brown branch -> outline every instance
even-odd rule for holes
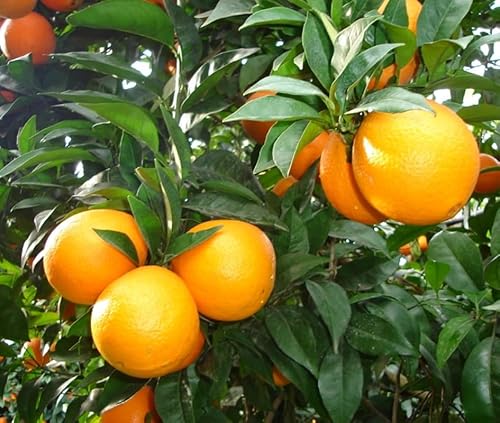
[[[274,419],[275,415],[277,411],[280,407],[284,399],[284,392],[281,392],[279,396],[274,399],[273,403],[273,407],[271,411],[267,414],[264,420],[264,423],[272,423]]]

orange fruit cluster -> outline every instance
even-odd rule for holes
[[[190,230],[191,233],[215,227],[220,228],[209,239],[176,257],[172,263],[173,271],[161,266],[146,265],[147,255],[146,243],[134,218],[127,213],[115,210],[100,209],[84,211],[71,216],[58,225],[47,238],[44,250],[44,270],[49,283],[67,300],[73,303],[93,305],[91,316],[91,333],[96,348],[108,363],[125,374],[140,378],[159,377],[188,367],[200,356],[206,340],[200,329],[199,313],[209,318],[222,321],[233,321],[247,318],[261,309],[268,300],[274,285],[276,260],[273,246],[265,234],[255,226],[242,221],[218,220],[201,223]],[[120,232],[128,237],[137,252],[138,263],[134,263],[125,253],[99,236],[98,230]]]

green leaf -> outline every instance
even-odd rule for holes
[[[304,25],[302,33],[302,42],[306,59],[311,70],[324,88],[328,91],[333,80],[331,61],[333,53],[333,47],[329,36],[321,20],[313,14],[309,12]]]
[[[485,280],[493,289],[500,290],[500,254],[493,258],[487,265],[485,269]]]
[[[83,160],[96,162],[99,161],[96,157],[86,150],[79,148],[70,147],[66,148],[40,148],[26,153],[16,158],[0,169],[0,178],[3,178],[15,172],[43,163],[52,163],[55,167],[55,165]]]
[[[276,166],[284,177],[288,176],[301,139],[308,124],[308,121],[304,120],[300,120],[292,123],[276,140],[273,145],[272,154],[273,161]]]
[[[451,39],[445,39],[427,43],[421,46],[421,54],[425,64],[431,75],[432,75],[449,59],[455,57],[460,50],[464,49],[473,38],[472,35],[457,40]]]
[[[344,111],[347,96],[349,91],[362,80],[365,75],[390,52],[400,46],[402,44],[382,44],[370,48],[360,53],[352,59],[342,72],[336,79],[332,87],[336,100],[340,106],[342,112]]]
[[[426,43],[450,38],[456,30],[460,23],[468,12],[473,2],[472,0],[451,0],[447,1],[437,0],[426,0],[424,4],[418,20],[417,29],[417,45],[421,46]]]
[[[102,30],[108,29],[136,34],[159,42],[169,47],[173,46],[174,31],[172,23],[167,14],[155,5],[141,0],[104,0],[72,13],[67,18],[68,23],[76,27],[87,27]]]
[[[215,226],[215,227],[193,233],[188,232],[181,235],[175,238],[173,242],[169,245],[168,252],[169,258],[172,259],[177,256],[199,245],[214,235],[218,231],[223,227],[221,226]]]
[[[465,363],[462,374],[462,382],[461,397],[467,421],[474,422],[495,422],[500,420],[500,340],[495,337],[483,339],[473,350],[470,354]]]
[[[205,192],[191,196],[182,207],[199,212],[207,216],[213,217],[234,218],[244,220],[255,224],[283,230],[287,230],[287,228],[276,215],[272,214],[267,208],[245,200],[219,193]]]
[[[474,326],[475,322],[468,314],[463,316],[458,316],[451,319],[445,324],[439,335],[437,344],[436,355],[438,367],[442,368],[464,339]]]
[[[310,281],[306,281],[306,287],[314,302],[323,321],[329,330],[333,343],[333,352],[338,353],[339,344],[348,326],[351,315],[351,307],[346,293],[344,289],[335,283],[321,284]]]
[[[80,376],[76,375],[69,378],[65,376],[61,377],[55,377],[43,388],[37,409],[37,414],[42,414],[46,407],[54,401],[61,395],[70,388],[70,385]]]
[[[128,202],[133,215],[142,234],[148,246],[151,256],[155,257],[158,253],[161,247],[161,236],[162,226],[161,221],[158,215],[143,202],[135,197],[131,196],[128,196]]]
[[[192,400],[190,391],[189,382],[184,378],[182,373],[179,372],[160,378],[155,390],[155,403],[156,409],[163,421],[171,421],[181,423],[195,423]]]
[[[283,25],[298,26],[302,26],[306,19],[302,13],[290,8],[278,6],[259,10],[251,15],[243,24],[239,29],[240,30],[252,27],[263,26]]]
[[[346,333],[346,339],[351,346],[362,353],[374,356],[392,354],[397,354],[407,356],[418,356],[417,352],[411,343],[387,321],[375,315],[358,313],[354,313],[351,318],[350,324]]]
[[[440,262],[430,259],[425,263],[425,276],[427,281],[434,291],[438,292],[441,288],[451,268],[449,264]]]
[[[253,171],[256,175],[275,166],[272,155],[275,142],[292,123],[284,121],[280,122],[277,122],[272,126],[267,134],[266,139],[264,145],[260,149],[258,158]]]
[[[223,52],[218,54],[202,65],[194,74],[189,81],[187,87],[187,94],[182,106],[182,111],[186,112],[198,104],[211,89],[228,73],[240,65],[242,59],[249,57],[260,50],[256,48],[243,49],[243,48]]]
[[[500,84],[491,79],[484,76],[474,74],[469,72],[459,71],[451,77],[443,78],[428,85],[429,90],[433,91],[434,90],[444,88],[455,89],[466,89],[471,88],[477,91],[485,90],[500,93]]]
[[[224,122],[238,121],[243,120],[266,121],[294,121],[303,119],[322,120],[318,112],[313,108],[307,104],[298,100],[286,97],[276,96],[266,96],[247,102],[236,111],[224,119]]]
[[[330,237],[335,238],[350,240],[355,242],[361,246],[364,246],[377,251],[380,251],[388,255],[386,243],[383,237],[370,226],[348,220],[335,220],[330,225],[328,233]]]
[[[260,91],[270,90],[279,93],[298,96],[308,96],[308,95],[324,97],[326,94],[315,85],[307,81],[289,77],[275,75],[271,75],[259,80],[259,81],[245,91],[244,95]]]
[[[243,185],[237,182],[232,181],[212,180],[208,180],[210,181],[202,182],[200,186],[205,189],[211,191],[215,191],[239,197],[253,202],[260,205],[263,205],[263,201],[252,191]]]
[[[266,326],[273,339],[281,350],[287,355],[298,363],[302,365],[317,377],[319,372],[320,358],[318,349],[319,347],[318,340],[314,330],[310,323],[310,318],[304,309],[288,307],[283,307],[270,310],[267,314],[265,321]]]
[[[339,75],[347,65],[360,51],[362,47],[367,30],[376,22],[383,17],[375,15],[359,19],[338,33],[334,43],[334,50],[331,64]]]
[[[328,258],[301,253],[293,253],[289,254],[285,254],[278,258],[277,269],[277,275],[278,281],[277,292],[281,288],[283,288],[304,277],[310,272],[315,269],[323,266],[328,262]]]
[[[496,121],[500,115],[500,106],[495,105],[491,104],[481,104],[473,106],[463,107],[458,110],[457,114],[467,123],[471,124],[492,121]]]
[[[219,20],[226,19],[232,17],[250,14],[252,7],[255,3],[251,0],[219,0],[209,16],[203,24],[202,28],[207,26]]]
[[[42,377],[37,377],[39,378],[29,380],[24,382],[16,400],[17,410],[20,418],[29,423],[35,423],[39,415],[37,408],[39,398],[43,389],[43,381]]]
[[[150,76],[146,77],[140,72],[132,67],[118,56],[114,55],[106,55],[101,53],[83,52],[56,53],[52,56],[63,62],[75,65],[79,68],[87,69],[105,74],[123,80],[133,81],[143,86],[155,94],[160,95],[162,91],[162,87],[160,81],[156,80]]]
[[[481,255],[477,246],[468,236],[462,233],[442,231],[433,237],[430,243],[427,254],[430,259],[441,263],[445,263],[450,266],[450,270],[445,280],[450,287],[458,291],[476,291],[483,288],[483,271]]]
[[[399,26],[392,23],[384,22],[384,27],[389,41],[393,43],[402,43],[403,45],[395,50],[395,61],[399,68],[403,67],[405,65],[414,57],[416,50],[416,36],[406,25],[402,26]]]
[[[0,338],[11,340],[16,340],[21,341],[29,339],[28,334],[28,323],[26,317],[20,307],[15,302],[13,299],[13,291],[8,287],[4,285],[0,285]]]
[[[337,354],[329,350],[322,361],[318,380],[319,390],[324,403],[332,420],[337,423],[347,423],[351,422],[361,403],[363,392],[363,370],[359,354],[354,350],[345,345],[340,353]]]
[[[496,255],[500,254],[500,209],[496,212],[495,219],[493,225],[491,229],[491,243],[490,247],[492,255]]]
[[[172,237],[176,235],[179,229],[180,225],[182,210],[180,195],[177,187],[172,180],[167,171],[157,160],[155,163],[156,172],[158,179],[162,196],[165,216],[165,220],[167,228],[166,235],[166,245],[168,246]]]
[[[94,229],[98,236],[110,244],[124,254],[136,265],[140,264],[139,263],[137,252],[135,246],[128,236],[124,233],[116,231],[99,229]]]
[[[288,228],[288,231],[281,231],[273,240],[273,244],[278,254],[285,253],[302,253],[307,254],[309,251],[309,242],[307,229],[298,211],[294,208],[290,208],[286,213],[283,219]]]
[[[500,312],[500,300],[497,300],[496,302],[487,306],[481,307],[484,309],[490,311],[496,312]]]
[[[145,380],[129,377],[117,371],[115,371],[107,380],[102,391],[99,396],[98,401],[98,408],[101,410],[105,410],[114,406],[115,405],[128,399],[141,389],[145,384]]]
[[[369,256],[342,265],[337,274],[337,282],[346,289],[355,291],[360,290],[365,290],[370,289],[384,282],[396,271],[399,266],[399,257],[389,260],[383,257]]]
[[[394,24],[402,26],[408,26],[408,13],[405,0],[391,0],[387,5],[383,13],[384,19],[385,20]]]
[[[405,225],[401,225],[396,227],[395,231],[389,236],[387,240],[387,244],[389,251],[395,251],[403,245],[415,240],[418,236],[423,235],[435,228],[435,225],[429,226],[421,226]]]
[[[433,113],[432,109],[427,102],[424,96],[420,94],[413,93],[405,89],[398,87],[389,87],[369,94],[361,100],[355,108],[348,111],[348,114],[354,114],[364,112],[375,112],[373,111],[392,113],[399,113],[411,110],[424,110]]]
[[[250,57],[241,69],[239,77],[239,88],[242,93],[250,84],[251,84],[261,79],[267,72],[274,60],[274,56],[270,54],[262,54],[256,56]]]
[[[470,43],[461,56],[461,63],[466,64],[469,59],[480,47],[484,45],[496,43],[496,42],[500,41],[500,33],[497,33],[492,34],[483,36]]]
[[[37,116],[33,115],[24,125],[19,131],[17,135],[17,145],[19,153],[22,154],[28,153],[29,151],[33,150],[35,144],[32,139],[36,132]]]

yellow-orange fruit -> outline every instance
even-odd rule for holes
[[[288,385],[290,382],[290,380],[286,378],[276,366],[273,366],[272,370],[272,374],[273,382],[274,382],[276,386],[282,387]]]
[[[260,121],[242,120],[241,124],[246,134],[259,144],[263,144],[265,141],[268,132],[275,122],[276,121]],[[251,101],[259,98],[267,96],[276,95],[273,91],[264,90],[253,93],[249,96],[247,101]]]
[[[185,282],[196,302],[200,313],[211,319],[223,321],[234,321],[244,319],[254,314],[265,305],[274,287],[276,264],[275,252],[271,242],[264,232],[254,225],[242,221],[232,220],[214,220],[201,223],[189,230],[190,234],[215,227],[222,226],[219,230],[204,242],[173,259],[172,268]]]
[[[93,306],[91,317],[91,332],[96,348],[109,364],[123,373],[134,377],[143,378],[160,377],[178,370],[192,353],[199,341],[199,318],[195,302],[182,279],[168,269],[158,266],[143,266],[128,272],[106,287]]]
[[[146,385],[138,391],[131,397],[125,401],[114,406],[114,407],[107,409],[101,413],[101,423],[143,423],[147,420],[151,423],[161,423],[161,420],[156,411],[155,407],[153,390],[150,386]]]
[[[46,63],[49,59],[49,55],[54,53],[56,45],[56,38],[51,24],[41,15],[35,12],[30,13],[18,19],[8,19],[0,26],[0,49],[7,59],[15,59],[30,53],[32,54],[32,60],[35,65]]]
[[[479,171],[479,153],[477,144],[473,135],[467,126],[454,111],[429,99],[428,103],[435,113],[422,110],[413,110],[402,113],[389,113],[377,112],[369,113],[364,119],[355,136],[353,147],[353,169],[356,182],[362,194],[371,205],[386,217],[406,224],[423,225],[436,224],[452,217],[468,202],[477,180]]]
[[[487,194],[491,194],[497,192],[500,188],[500,170],[484,173],[480,173],[474,190],[476,193]],[[482,153],[480,155],[480,168],[481,170],[489,168],[494,167],[500,166],[500,162],[494,157],[488,154]]]
[[[428,241],[426,235],[422,235],[417,238],[417,241],[419,245],[420,251],[423,252],[427,251],[428,247]],[[403,255],[410,255],[411,253],[411,243],[409,243],[404,245],[399,248],[399,252]]]
[[[288,176],[288,177],[280,179],[275,185],[271,191],[279,197],[283,197],[290,188],[292,186],[298,182],[293,176]]]
[[[296,155],[294,159],[290,170],[290,174],[297,179],[299,179],[304,175],[311,165],[319,159],[324,148],[329,138],[329,134],[328,131],[323,131],[312,141],[301,149]]]
[[[333,132],[329,134],[329,139],[322,153],[320,161],[320,170],[319,174],[322,188],[328,200],[337,211],[349,219],[358,222],[368,224],[375,224],[385,220],[384,216],[372,207],[366,200],[361,193],[356,183],[353,173],[352,166],[348,159],[347,152],[347,147],[342,136]]]
[[[196,343],[191,351],[181,364],[179,366],[177,370],[181,370],[187,368],[197,360],[201,354],[203,350],[205,343],[205,337],[202,331],[200,330]]]
[[[34,8],[36,4],[37,0],[0,0],[0,16],[6,18],[15,19],[20,18],[26,15],[31,12]]]
[[[93,304],[104,288],[115,279],[136,267],[135,263],[122,252],[101,238],[94,230],[108,230],[125,233],[134,245],[137,253],[139,265],[144,265],[147,255],[147,246],[138,226],[131,215],[121,211],[106,209],[84,211],[70,217],[57,226],[48,237],[45,245],[43,262],[45,273],[50,284],[66,299],[77,304]]]

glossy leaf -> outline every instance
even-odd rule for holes
[[[134,264],[138,265],[139,260],[138,259],[137,251],[134,244],[126,234],[118,231],[98,229],[94,229],[98,236],[111,245],[127,256]]]
[[[429,284],[436,292],[440,290],[450,270],[450,265],[446,263],[443,263],[429,259],[425,264],[425,274],[426,280]]]
[[[22,154],[28,153],[29,151],[33,150],[34,146],[34,142],[32,138],[36,132],[37,120],[37,116],[33,115],[24,125],[19,131],[17,135],[17,144],[19,153]]]
[[[128,201],[130,208],[140,230],[148,246],[150,253],[153,257],[158,254],[161,244],[161,238],[159,235],[162,230],[162,226],[161,221],[158,215],[143,202],[135,197],[129,195]]]
[[[446,61],[456,56],[458,52],[466,47],[469,42],[473,39],[473,36],[467,36],[458,40],[450,39],[440,40],[427,43],[421,46],[421,54],[424,62],[431,75],[437,71]]]
[[[365,290],[370,289],[384,282],[397,270],[399,262],[398,258],[389,259],[381,257],[372,256],[362,258],[352,262],[344,264],[338,271],[337,278],[337,282],[346,289],[351,290]]]
[[[284,177],[288,176],[298,147],[301,139],[308,123],[306,120],[301,120],[292,123],[277,139],[273,145],[272,156],[274,163]]]
[[[176,235],[179,230],[182,210],[181,209],[181,201],[178,189],[169,176],[166,169],[157,161],[155,164],[156,172],[158,179],[161,193],[163,200],[163,206],[165,215],[166,229],[166,245],[168,246],[172,237]]]
[[[215,226],[215,227],[193,233],[187,232],[175,238],[175,239],[169,246],[168,253],[171,259],[199,245],[211,237],[223,227],[221,226]]]
[[[475,322],[468,314],[464,316],[458,316],[451,319],[445,324],[439,335],[436,352],[437,363],[440,368],[445,364],[474,326]]]
[[[155,390],[155,403],[157,412],[164,421],[173,421],[181,423],[195,423],[191,394],[190,394],[188,381],[183,379],[182,373],[178,372],[161,378]]]
[[[278,258],[277,272],[278,284],[277,289],[287,286],[296,281],[304,277],[313,270],[322,266],[328,262],[327,258],[301,253],[293,253],[289,254],[286,254]]]
[[[306,96],[310,95],[317,96],[325,96],[325,93],[315,85],[307,81],[301,80],[294,78],[274,75],[263,78],[245,91],[245,95],[259,91],[268,90],[284,94],[300,96]]]
[[[493,121],[497,120],[500,115],[500,106],[495,105],[491,104],[480,104],[472,106],[463,107],[456,113],[466,122],[472,124]]]
[[[26,317],[20,307],[16,303],[13,298],[13,291],[6,286],[0,284],[0,338],[11,340],[16,340],[20,341],[28,339],[28,323]]]
[[[254,2],[251,0],[221,0],[217,2],[215,7],[211,12],[209,16],[203,24],[202,27],[208,26],[214,22],[232,17],[250,14],[252,6],[254,6]]]
[[[388,256],[388,252],[385,241],[382,236],[378,233],[370,226],[348,220],[335,220],[330,225],[328,233],[330,237],[349,240],[356,242],[358,245],[367,247],[374,250],[383,252]]]
[[[145,380],[129,377],[117,371],[115,371],[108,379],[105,384],[103,390],[99,396],[98,407],[101,411],[112,407],[118,403],[122,402],[129,398],[142,388],[145,384]]]
[[[261,26],[285,25],[298,26],[302,26],[305,21],[305,16],[301,13],[293,9],[285,7],[278,6],[276,7],[272,7],[260,10],[252,14],[243,24],[239,29],[241,30],[252,27]]]
[[[497,290],[500,290],[500,255],[497,255],[488,263],[485,269],[485,280],[489,285],[491,287]]]

